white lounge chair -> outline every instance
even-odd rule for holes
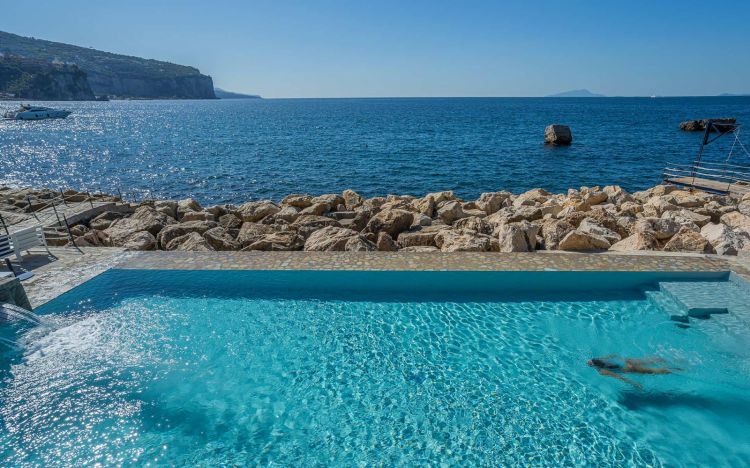
[[[44,247],[47,252],[52,255],[47,245],[42,226],[38,225],[10,233],[10,244],[18,262],[22,262],[21,254],[23,250],[29,253],[29,249],[36,247]]]
[[[10,256],[14,252],[10,242],[10,236],[3,234],[0,237],[0,259]]]

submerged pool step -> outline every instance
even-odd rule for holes
[[[750,291],[733,281],[724,281],[720,282],[659,282],[660,292],[672,299],[681,311],[680,313],[689,317],[702,318],[708,318],[712,315],[730,313],[750,315]]]

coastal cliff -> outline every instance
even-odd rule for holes
[[[0,93],[20,99],[45,100],[87,100],[94,99],[94,94],[87,79],[86,73],[75,65],[68,65],[44,62],[13,56],[0,56]]]
[[[194,67],[179,65],[167,62],[105,52],[93,49],[21,36],[0,31],[0,54],[13,55],[40,62],[74,65],[86,73],[89,85],[94,95],[122,98],[151,99],[215,99],[212,77],[202,74]]]

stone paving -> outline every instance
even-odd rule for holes
[[[463,271],[648,271],[659,272],[733,271],[750,281],[750,257],[724,257],[710,255],[649,253],[645,254],[617,254],[611,253],[589,254],[552,252],[546,253],[430,252],[426,253],[388,252],[180,252],[176,251],[126,252],[118,248],[83,248],[81,252],[68,248],[52,248],[52,252],[57,258],[53,259],[43,255],[28,256],[15,268],[34,272],[34,276],[22,283],[33,307],[38,306],[77,286],[110,268],[138,269],[233,270],[366,270]]]

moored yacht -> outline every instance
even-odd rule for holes
[[[56,109],[46,107],[25,105],[21,105],[19,109],[15,111],[9,111],[4,114],[4,118],[14,120],[39,120],[43,119],[66,118],[71,112],[66,110]]]

